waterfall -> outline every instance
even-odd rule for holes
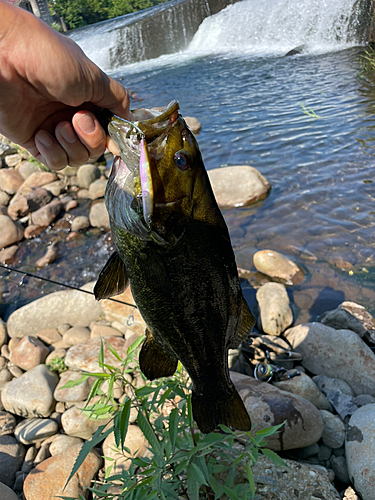
[[[369,11],[370,0],[244,0],[234,3],[238,0],[172,0],[155,7],[76,30],[69,34],[82,48],[89,57],[106,71],[114,70],[130,63],[153,59],[165,54],[171,54],[182,51],[187,55],[221,53],[262,55],[267,54],[284,54],[298,46],[302,51],[315,52],[325,52],[360,44],[367,40],[370,21]]]

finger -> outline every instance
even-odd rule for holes
[[[79,139],[74,130],[71,123],[67,121],[64,121],[59,123],[56,127],[55,132],[56,138],[67,154],[68,160],[69,165],[74,167],[79,166],[87,162],[90,156],[89,152]]]
[[[130,110],[130,98],[126,88],[118,82],[101,71],[101,86],[96,85],[93,90],[98,92],[92,96],[91,102],[100,107],[108,109],[113,113],[121,117],[130,121],[133,121],[133,117]]]
[[[109,150],[113,155],[118,156],[119,156],[120,152],[119,149],[113,140],[108,136],[107,137],[107,141],[106,145]]]
[[[37,159],[53,170],[60,170],[65,167],[68,163],[67,155],[63,148],[51,134],[45,130],[39,130],[35,136],[35,144],[39,153],[36,157]]]
[[[106,145],[106,135],[104,130],[95,116],[91,112],[84,110],[79,110],[73,117],[72,123],[75,132],[82,143],[86,148],[91,159],[97,158],[104,153]]]

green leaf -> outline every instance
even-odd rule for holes
[[[169,416],[169,435],[171,442],[172,448],[173,453],[175,449],[176,440],[178,429],[178,423],[179,413],[177,408],[174,408],[171,412]]]
[[[109,349],[113,355],[115,357],[121,362],[122,362],[122,358],[121,357],[113,347],[114,346],[110,345],[106,339],[103,339]]]
[[[207,486],[207,483],[203,473],[199,468],[196,463],[192,462],[188,468],[188,474],[189,472],[189,468],[192,468],[194,471],[194,477],[200,485],[203,484]]]
[[[261,436],[262,438],[270,436],[276,433],[285,423],[284,421],[283,423],[282,423],[278,425],[266,428],[261,430],[256,433],[256,436]]]
[[[103,425],[99,427],[90,440],[85,441],[77,457],[71,472],[65,484],[64,489],[77,471],[81,466],[84,461],[92,449],[93,448],[102,441],[113,431],[113,427],[111,427],[104,432],[103,431],[106,426],[107,425]]]
[[[99,352],[98,361],[99,365],[102,365],[104,362],[104,351],[103,340],[101,337],[101,344]]]
[[[86,405],[87,406],[90,401],[98,392],[100,388],[100,387],[104,381],[104,379],[96,379],[91,388],[90,392],[87,398]]]
[[[91,376],[87,374],[82,374],[80,378],[76,380],[72,380],[68,381],[65,385],[61,387],[61,389],[70,388],[77,386],[81,384],[85,381]]]
[[[284,467],[288,467],[284,460],[280,457],[273,451],[269,449],[263,448],[260,451],[274,463],[277,465],[283,466]]]
[[[131,355],[143,342],[146,336],[142,335],[131,344],[127,350],[127,356],[131,356]]]
[[[222,498],[223,494],[224,491],[222,486],[213,475],[210,475],[209,478],[209,484],[215,494],[215,500]]]
[[[123,405],[121,409],[117,414],[114,419],[114,434],[116,445],[119,449],[123,448],[128,428],[129,418],[130,417],[131,403],[130,399],[127,399]]]
[[[225,494],[232,500],[240,500],[235,492],[230,488],[226,486],[224,486],[222,487]]]
[[[251,495],[252,500],[253,499],[255,494],[255,484],[253,475],[252,470],[250,464],[250,462],[247,462],[246,465],[246,475],[249,483]]]
[[[199,493],[200,485],[196,477],[194,468],[189,465],[187,471],[187,486],[189,498],[189,500],[199,500]]]
[[[145,386],[141,387],[135,391],[136,397],[141,398],[155,392],[156,388],[154,387]]]
[[[160,454],[161,451],[160,444],[150,424],[144,415],[143,412],[139,411],[138,414],[137,421],[138,425],[149,443],[155,455],[156,454]]]

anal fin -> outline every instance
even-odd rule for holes
[[[236,389],[233,386],[231,392],[222,396],[216,394],[214,395],[204,393],[201,395],[196,394],[193,389],[192,398],[192,403],[193,417],[202,433],[207,433],[211,432],[217,428],[219,423],[238,430],[245,431],[249,431],[251,427],[251,420],[242,400]]]
[[[125,291],[128,285],[128,280],[125,265],[117,251],[114,251],[100,273],[94,288],[94,292],[96,300],[105,299],[120,294]]]
[[[177,358],[171,357],[169,353],[166,353],[163,349],[155,340],[150,331],[146,328],[146,338],[142,346],[139,357],[140,368],[142,372],[149,380],[153,380],[162,377],[172,376],[176,370],[178,362]]]
[[[246,337],[252,330],[255,324],[255,319],[253,315],[250,310],[248,305],[243,296],[242,299],[242,303],[241,312],[238,329],[236,335],[232,340],[228,348],[236,349],[239,345]]]

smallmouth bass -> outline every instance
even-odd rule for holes
[[[108,126],[109,134],[119,148],[120,156],[115,158],[107,186],[105,197],[114,243],[116,249],[100,273],[94,292],[98,300],[122,293],[129,283],[136,303],[147,325],[146,338],[139,355],[140,369],[149,380],[174,374],[179,359],[192,379],[192,406],[194,418],[200,430],[205,433],[212,432],[220,423],[245,432],[251,428],[250,418],[239,395],[230,379],[228,365],[228,349],[237,347],[251,330],[255,322],[241,291],[235,260],[226,224],[215,199],[197,142],[179,112],[179,104],[175,100],[166,107],[133,110],[134,125],[114,116]]]

